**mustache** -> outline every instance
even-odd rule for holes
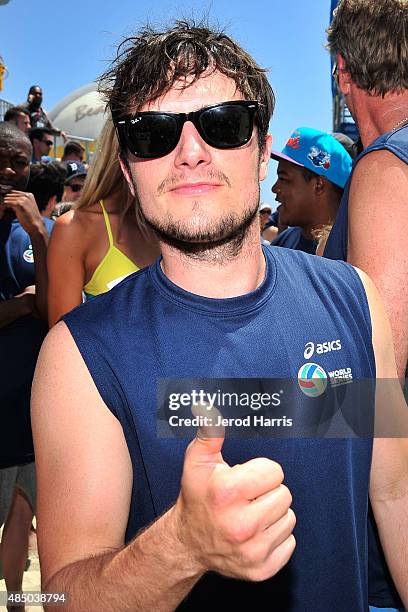
[[[175,187],[179,184],[191,180],[191,175],[170,175],[165,178],[158,186],[157,191],[157,195],[161,195],[168,190],[170,190]],[[214,170],[210,170],[204,175],[194,175],[195,181],[204,181],[215,182],[226,185],[231,188],[231,183],[227,175],[220,171]]]

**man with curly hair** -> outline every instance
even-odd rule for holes
[[[224,33],[180,21],[164,32],[147,28],[128,41],[102,83],[119,139],[122,170],[147,222],[159,238],[163,256],[154,265],[128,277],[108,293],[70,312],[51,330],[40,357],[33,392],[33,424],[39,484],[38,533],[44,591],[67,593],[66,610],[278,610],[282,612],[367,612],[366,542],[368,494],[381,525],[381,535],[388,546],[398,587],[408,606],[408,569],[401,560],[406,552],[406,511],[408,484],[408,450],[406,440],[349,436],[332,439],[261,435],[224,439],[223,429],[206,420],[208,406],[191,401],[200,429],[190,444],[183,436],[158,436],[157,405],[160,380],[233,379],[233,385],[246,384],[259,391],[265,379],[294,379],[300,417],[323,414],[297,383],[300,371],[338,371],[347,364],[355,377],[371,379],[375,374],[396,381],[389,328],[376,292],[368,277],[343,262],[332,262],[294,250],[261,247],[259,227],[259,182],[266,177],[272,141],[268,128],[274,105],[274,95],[264,72],[249,54]],[[404,408],[401,390],[397,382],[394,398]],[[306,362],[316,347],[319,364]],[[317,380],[306,379],[307,394]]]

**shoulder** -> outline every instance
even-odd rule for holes
[[[302,279],[311,281],[313,285],[319,286],[321,290],[326,290],[330,287],[333,288],[337,287],[340,292],[345,295],[360,295],[363,287],[358,274],[352,265],[342,260],[335,260],[315,255],[299,250],[284,248],[275,248],[272,244],[268,247],[282,275],[284,270],[289,282],[294,282],[300,285]]]
[[[408,126],[401,129],[381,135],[362,152],[357,159],[354,167],[353,178],[360,178],[367,174],[371,173],[371,178],[375,182],[387,175],[390,168],[397,167],[408,172]]]
[[[122,324],[124,319],[131,312],[135,319],[143,315],[151,301],[151,292],[152,282],[149,270],[150,267],[146,267],[136,272],[131,274],[110,290],[106,292],[96,296],[75,308],[62,317],[69,326],[85,325],[88,331],[91,325],[95,324],[96,328],[96,333],[99,333],[100,321],[104,321],[103,325],[105,329]]]
[[[50,244],[50,248],[53,252],[58,251],[62,251],[66,252],[66,248],[79,255],[83,254],[90,240],[92,240],[92,234],[89,221],[86,215],[77,210],[71,210],[56,219],[54,224],[51,236]]]
[[[279,236],[284,237],[292,236],[296,236],[300,235],[301,231],[302,230],[298,227],[288,227],[288,228],[282,231],[279,235]]]
[[[318,256],[299,250],[287,248],[283,249],[277,249],[273,243],[267,247],[275,260],[276,260],[290,272],[292,271],[301,274],[307,274],[311,271],[321,274],[323,283],[327,272],[328,275],[330,272],[337,273],[343,276],[348,276],[349,274],[356,275],[355,271],[351,265],[339,260],[333,260]],[[291,229],[298,229],[296,228],[288,228]]]
[[[43,220],[45,227],[49,235],[50,235],[52,231],[55,224],[55,221],[49,218],[45,217],[44,216]]]
[[[353,202],[353,208],[359,207],[366,208],[368,205],[371,209],[377,202],[384,206],[390,206],[391,202],[404,202],[404,207],[406,207],[408,184],[408,164],[390,151],[382,148],[381,150],[371,151],[358,160],[351,178],[350,194],[350,198]]]
[[[360,174],[367,172],[373,172],[373,170],[378,171],[382,175],[386,175],[391,165],[392,166],[398,166],[402,168],[407,168],[407,162],[397,156],[390,150],[386,148],[369,151],[357,160],[353,174],[353,178]],[[377,177],[373,176],[374,180]]]
[[[301,231],[299,227],[289,227],[278,234],[276,238],[273,240],[272,244],[276,246],[285,246],[285,244],[295,242],[299,239]]]
[[[95,215],[91,214],[91,210],[72,209],[59,217],[58,217],[54,226],[53,234],[57,234],[62,237],[66,237],[79,238],[86,239],[95,224]]]

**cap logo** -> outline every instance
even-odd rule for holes
[[[328,153],[313,146],[310,150],[307,156],[309,160],[313,163],[314,166],[324,168],[322,169],[329,170],[331,163],[331,155]]]
[[[295,131],[291,137],[289,139],[286,144],[286,146],[296,149],[300,148],[300,133],[297,131]]]
[[[71,162],[71,165],[70,163],[72,170],[76,171],[77,169],[78,171],[78,166],[76,162]]]

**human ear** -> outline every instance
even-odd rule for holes
[[[262,181],[266,178],[269,164],[272,145],[273,138],[271,134],[267,134],[265,141],[265,144],[263,148],[260,152],[259,171],[259,180]]]
[[[123,174],[128,184],[129,189],[133,197],[135,197],[135,191],[132,178],[130,167],[127,158],[121,154],[119,154],[119,163]]]

